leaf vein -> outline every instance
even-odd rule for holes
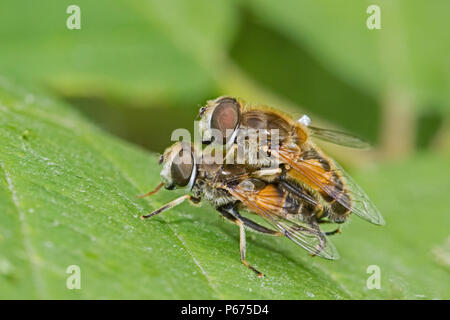
[[[4,173],[6,180],[8,188],[11,193],[12,201],[18,213],[18,217],[20,225],[20,229],[23,236],[23,242],[26,253],[29,259],[31,270],[33,282],[36,292],[37,296],[42,298],[46,298],[46,293],[45,286],[40,273],[39,267],[39,263],[37,259],[37,254],[32,244],[29,233],[25,215],[20,206],[19,201],[16,190],[12,181],[11,175],[6,169],[4,163],[0,162],[0,166]]]

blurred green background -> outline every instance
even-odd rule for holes
[[[412,234],[405,231],[411,224],[417,232],[419,221],[427,231],[429,243],[417,246],[427,252],[440,245],[438,258],[427,258],[426,268],[436,268],[448,276],[450,251],[445,239],[450,233],[448,199],[440,196],[448,185],[448,177],[438,172],[448,172],[450,141],[450,26],[449,22],[450,0],[400,0],[277,0],[75,0],[1,0],[0,5],[0,77],[31,87],[40,87],[70,104],[107,131],[153,152],[160,153],[171,143],[169,134],[178,127],[193,129],[193,120],[206,100],[225,94],[242,97],[250,102],[265,104],[291,112],[295,116],[307,113],[316,125],[337,128],[354,133],[373,142],[374,148],[368,151],[355,151],[326,144],[322,146],[347,167],[363,176],[364,186],[379,185],[388,187],[372,191],[388,219],[394,220],[394,232],[409,240]],[[421,202],[421,182],[427,183],[425,194],[439,205],[429,210],[434,214],[430,220],[416,206],[415,216],[408,216],[411,197]],[[81,30],[68,30],[66,8],[73,3],[81,7]],[[381,30],[369,30],[366,25],[368,5],[377,4],[381,10]],[[401,197],[394,196],[383,204],[384,194],[397,189]],[[443,288],[436,297],[448,296],[450,288]],[[387,298],[418,297],[402,293]],[[396,217],[397,210],[403,212],[406,220]],[[439,232],[433,234],[434,223],[439,224]],[[442,215],[441,223],[434,221]],[[394,293],[404,289],[393,288]],[[433,197],[438,188],[441,193]]]

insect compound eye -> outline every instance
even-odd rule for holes
[[[215,108],[211,117],[211,128],[215,129],[220,131],[225,142],[229,138],[227,135],[227,129],[230,136],[232,132],[231,130],[235,130],[240,120],[240,108],[239,104],[235,99],[231,98],[224,98],[220,100]]]
[[[191,175],[193,171],[194,161],[193,156],[190,150],[181,149],[178,154],[174,157],[173,162],[171,166],[171,176],[174,183],[178,186],[182,187],[186,186],[189,182]]]

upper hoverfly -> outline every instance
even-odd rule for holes
[[[149,218],[181,203],[186,200],[197,203],[203,199],[212,204],[224,217],[238,225],[240,229],[240,245],[241,261],[258,275],[263,276],[260,272],[248,263],[245,258],[246,249],[245,234],[245,228],[273,236],[285,236],[314,255],[320,256],[327,259],[338,259],[338,254],[333,244],[328,240],[327,235],[333,234],[337,231],[323,232],[318,227],[322,220],[318,215],[323,213],[325,209],[321,205],[314,193],[282,179],[281,168],[277,170],[237,164],[220,164],[203,158],[209,155],[195,149],[189,142],[177,142],[166,150],[159,160],[162,165],[161,176],[162,181],[155,190],[139,197],[147,196],[157,192],[163,185],[166,189],[185,188],[189,193],[174,200],[142,218]],[[241,209],[259,215],[270,225],[265,226],[241,215]]]
[[[363,148],[369,146],[366,142],[352,135],[337,131],[318,128],[310,126],[306,123],[302,123],[279,111],[270,108],[250,105],[233,97],[220,97],[214,100],[208,101],[206,106],[200,108],[200,131],[204,143],[210,143],[214,138],[211,133],[212,129],[217,130],[223,137],[223,141],[213,141],[222,144],[228,149],[235,147],[239,132],[250,129],[267,130],[268,139],[258,147],[271,151],[272,156],[276,157],[284,169],[283,179],[293,185],[311,191],[325,208],[323,218],[328,218],[331,222],[344,223],[349,217],[353,213],[370,222],[379,225],[384,225],[384,220],[379,211],[364,192],[342,168],[333,160],[327,156],[311,141],[310,137],[316,137],[326,141],[345,146],[359,148]],[[278,148],[271,148],[270,129],[277,129]],[[261,162],[259,167],[265,167],[265,163]]]

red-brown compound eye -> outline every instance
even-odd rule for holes
[[[186,151],[182,149],[174,158],[173,162],[171,166],[171,176],[174,184],[178,186],[182,187],[186,186],[189,182],[193,171],[194,161],[192,153],[189,150],[189,154],[185,153]]]
[[[211,128],[215,129],[220,131],[225,142],[229,137],[233,131],[238,126],[240,119],[240,108],[239,103],[235,99],[231,98],[224,98],[220,100],[215,108],[211,117]],[[227,130],[230,130],[228,136],[227,134]]]

